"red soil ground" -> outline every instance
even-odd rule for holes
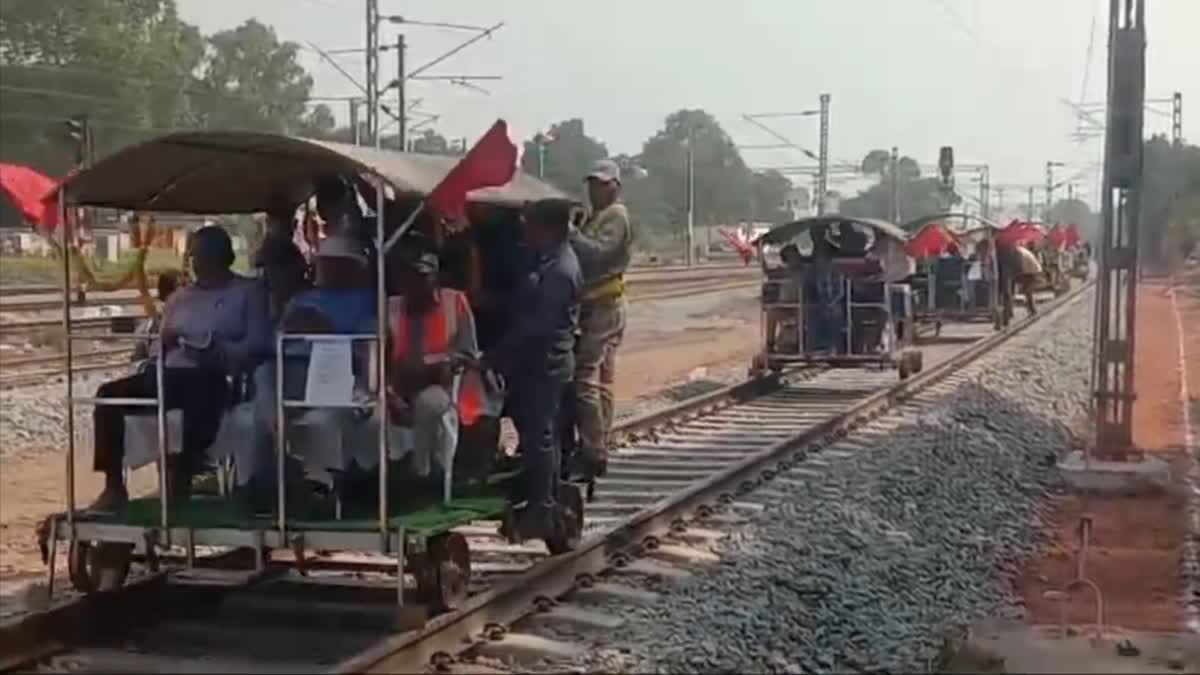
[[[1183,409],[1180,399],[1180,341],[1168,283],[1144,282],[1139,289],[1137,313],[1134,436],[1137,447],[1172,464],[1173,489],[1165,495],[1134,497],[1063,496],[1055,505],[1053,528],[1054,544],[1041,559],[1031,561],[1016,584],[1028,610],[1027,619],[1032,624],[1057,624],[1061,606],[1044,598],[1043,593],[1076,577],[1080,516],[1088,512],[1094,521],[1085,573],[1102,589],[1106,625],[1132,630],[1175,631],[1184,629],[1184,613],[1181,600],[1184,589],[1180,571],[1187,530],[1187,512],[1182,482],[1190,462],[1184,447]],[[1175,298],[1184,328],[1184,355],[1192,410],[1196,412],[1200,383],[1200,277],[1179,282]],[[1095,621],[1095,606],[1090,591],[1075,591],[1067,608],[1070,622],[1089,625]]]

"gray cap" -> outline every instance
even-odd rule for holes
[[[595,179],[607,182],[621,182],[620,169],[616,162],[606,159],[602,159],[594,163],[589,173],[587,174],[586,179]]]

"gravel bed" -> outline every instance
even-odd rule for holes
[[[749,363],[742,358],[728,363],[694,369],[688,378],[647,396],[640,397],[617,410],[615,418],[618,422],[676,404],[693,397],[699,396],[744,381],[747,375]]]
[[[0,458],[15,457],[34,451],[43,453],[49,448],[63,448],[66,442],[66,414],[63,404],[65,389],[62,377],[46,384],[5,390],[0,390]],[[107,372],[81,375],[75,379],[75,396],[91,396],[100,384],[126,374],[118,368]],[[89,408],[79,407],[75,416],[76,439],[85,439],[90,448],[92,422]]]
[[[936,392],[943,405],[918,413],[897,411],[839,444],[854,454],[829,460],[820,477],[770,484],[771,492],[784,493],[715,545],[721,564],[680,582],[656,606],[625,613],[626,622],[572,665],[610,672],[910,672],[927,670],[944,637],[985,616],[1020,616],[1010,581],[1022,559],[1034,553],[1042,540],[1043,503],[1057,487],[1052,460],[1072,442],[1067,424],[1085,414],[1088,398],[1090,301],[1077,302],[1048,325],[1034,327]]]

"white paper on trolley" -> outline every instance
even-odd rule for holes
[[[306,387],[305,402],[315,406],[343,406],[352,402],[354,383],[351,361],[351,346],[349,341],[317,341],[312,343]]]

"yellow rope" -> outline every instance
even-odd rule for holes
[[[138,290],[140,303],[147,316],[158,317],[159,310],[149,291],[145,265],[151,244],[158,229],[152,221],[144,226],[139,219],[135,221],[133,232],[137,240],[136,255],[127,268],[121,272],[116,279],[97,279],[84,257],[80,253],[77,245],[71,244],[70,251],[73,266],[76,270],[76,281],[90,290],[108,292],[134,287]]]

